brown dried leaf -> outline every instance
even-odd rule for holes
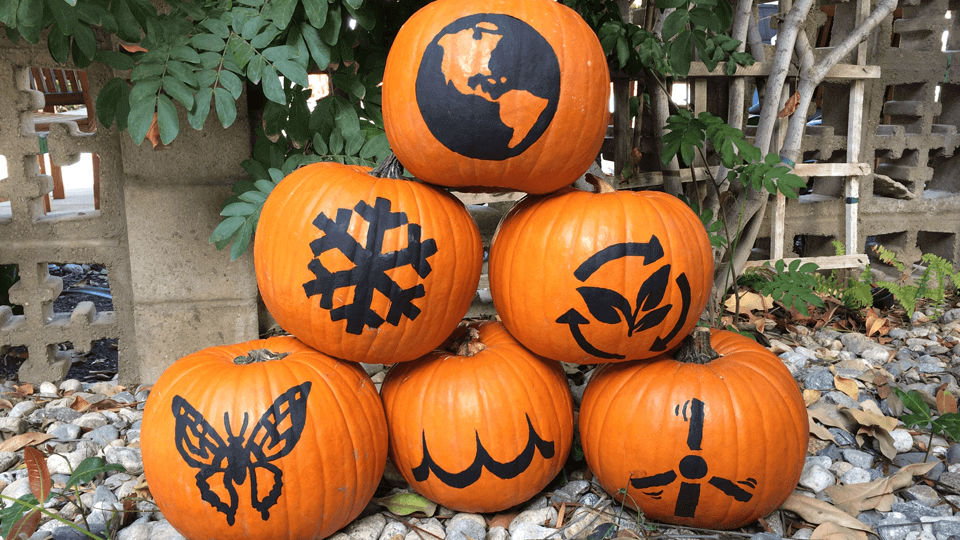
[[[32,384],[28,383],[23,383],[25,384],[19,385],[14,387],[17,393],[26,396],[32,395],[34,392],[34,388]]]
[[[824,501],[811,497],[795,493],[791,494],[780,508],[796,513],[807,522],[815,524],[832,523],[843,527],[870,532],[870,527],[836,507]]]
[[[815,422],[809,409],[808,410],[808,422],[810,430],[810,434],[819,439],[836,443],[834,436],[829,431],[827,428]]]
[[[8,534],[7,538],[12,539],[23,538],[29,538],[35,533],[41,521],[42,515],[39,510],[30,510],[19,519],[11,528]]]
[[[157,113],[154,113],[150,126],[146,134],[145,138],[152,143],[152,147],[155,151],[160,147],[162,148],[163,144],[160,138]]]
[[[873,381],[877,388],[877,392],[878,396],[881,400],[886,399],[890,396],[891,392],[889,380],[885,375],[881,374],[877,374]]]
[[[80,396],[76,396],[73,402],[70,406],[71,409],[82,413],[86,412],[90,409],[91,405],[87,400]]]
[[[13,405],[10,401],[6,399],[0,398],[0,409],[12,409]]]
[[[859,390],[856,381],[839,375],[835,375],[834,380],[834,386],[836,388],[856,401],[858,397]]]
[[[20,434],[0,442],[0,451],[14,452],[28,446],[33,446],[50,439],[54,438],[53,435],[37,432],[27,432],[29,433]]]
[[[866,532],[852,529],[828,522],[820,525],[815,529],[811,535],[810,540],[867,540],[867,536]]]
[[[24,455],[24,459],[28,473],[29,482],[31,491],[36,499],[42,503],[46,502],[52,490],[52,482],[46,462],[46,458],[41,451],[29,446],[23,449]]]
[[[808,407],[815,403],[819,400],[821,396],[821,392],[817,390],[808,389],[804,389],[802,394],[806,406]]]
[[[799,104],[800,98],[800,94],[797,90],[786,102],[783,108],[779,112],[777,116],[779,118],[785,118],[791,116],[796,110]]]
[[[910,464],[898,470],[894,475],[866,483],[830,486],[825,490],[837,507],[849,514],[856,514],[873,509],[883,512],[889,512],[895,499],[894,492],[914,484],[913,477],[925,474],[938,464],[938,460],[933,462]]]
[[[938,391],[936,397],[937,405],[937,409],[940,414],[955,413],[958,411],[957,400],[950,392],[941,388]]]
[[[774,308],[774,302],[771,296],[765,296],[749,291],[738,293],[740,299],[739,302],[739,314],[745,315],[751,313],[755,310],[768,310]],[[728,312],[734,312],[737,308],[737,299],[733,294],[724,302],[724,306]]]
[[[867,410],[859,410],[846,407],[839,407],[838,412],[853,419],[862,426],[869,427],[879,427],[890,432],[898,426],[898,418],[888,417],[879,412],[879,408],[875,411]]]

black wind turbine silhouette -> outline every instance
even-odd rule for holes
[[[640,490],[666,486],[675,481],[679,475],[683,477],[678,494],[674,515],[680,517],[693,518],[700,500],[701,484],[693,482],[706,477],[708,472],[707,463],[701,455],[692,453],[681,459],[676,471],[673,470],[644,477],[630,479],[631,486]],[[700,451],[702,442],[705,410],[701,400],[695,398],[683,404],[681,412],[679,404],[674,413],[679,416],[682,412],[683,420],[689,422],[687,445],[691,452]],[[706,482],[739,502],[748,502],[753,494],[745,489],[741,485],[751,489],[756,487],[757,481],[752,478],[735,482],[731,480],[714,476]],[[663,490],[648,492],[641,492],[655,499],[661,499]]]

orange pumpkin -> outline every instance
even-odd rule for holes
[[[648,358],[676,347],[697,322],[709,298],[713,277],[713,258],[708,236],[698,217],[680,199],[658,192],[614,191],[601,180],[593,178],[601,192],[595,193],[568,188],[543,196],[528,196],[517,203],[503,218],[492,241],[489,258],[490,289],[495,308],[509,332],[534,353],[559,361],[589,364]]]
[[[779,358],[751,339],[732,332],[714,330],[710,342],[720,357],[703,364],[682,362],[666,355],[647,361],[607,364],[597,369],[586,387],[579,414],[580,437],[587,464],[605,490],[656,521],[713,529],[738,528],[772,512],[784,502],[796,486],[804,465],[809,435],[807,411],[796,382]]]
[[[184,357],[166,369],[151,390],[142,418],[141,443],[144,471],[151,493],[163,514],[178,531],[189,539],[287,539],[306,540],[329,536],[358,516],[372,498],[383,473],[387,456],[387,428],[381,403],[373,382],[358,365],[335,360],[312,349],[293,337],[286,336],[205,349]]]
[[[338,358],[365,363],[392,363],[417,358],[439,346],[457,326],[475,297],[482,264],[483,250],[478,228],[463,204],[448,193],[420,182],[370,176],[365,168],[329,163],[318,163],[301,167],[278,183],[264,203],[253,245],[258,286],[266,308],[282,328],[318,350]]]
[[[462,342],[459,352],[436,351],[418,360],[392,366],[382,386],[381,393],[390,431],[390,458],[407,482],[419,493],[431,500],[451,509],[468,512],[493,512],[503,510],[525,501],[540,492],[560,471],[570,451],[573,435],[573,404],[566,377],[559,364],[532,354],[513,339],[499,322],[487,322],[470,328],[476,337]]]
[[[398,158],[415,177],[430,183],[457,188],[504,189],[543,194],[574,183],[597,157],[607,129],[610,80],[605,56],[595,33],[575,11],[554,0],[437,0],[420,9],[402,26],[388,54],[383,81],[382,100],[386,136]]]

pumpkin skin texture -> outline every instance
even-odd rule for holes
[[[151,493],[166,519],[189,540],[279,539],[306,540],[327,537],[354,519],[370,501],[384,472],[387,454],[387,429],[379,396],[372,381],[358,365],[333,359],[288,336],[205,349],[184,357],[165,370],[151,390],[142,419],[141,444],[144,469]],[[237,366],[233,360],[260,348],[287,355],[279,359]]]
[[[803,468],[809,436],[808,413],[796,383],[779,358],[749,338],[727,331],[712,331],[712,346],[721,357],[705,364],[681,363],[666,355],[651,360],[610,364],[599,367],[586,387],[578,421],[586,463],[608,493],[616,495],[621,488],[627,488],[626,503],[642,511],[646,517],[663,522],[714,529],[733,529],[750,523],[778,508],[794,490]]]
[[[437,0],[418,10],[401,28],[387,57],[382,90],[384,125],[389,143],[402,164],[416,177],[429,183],[473,191],[513,190],[531,193],[547,193],[571,184],[582,175],[598,155],[608,124],[609,73],[603,50],[594,32],[575,11],[554,0]]]
[[[319,163],[303,166],[279,182],[264,203],[253,246],[258,287],[266,307],[282,328],[318,350],[335,357],[358,362],[388,364],[417,358],[439,346],[459,324],[474,298],[482,266],[483,249],[478,228],[464,205],[456,198],[432,186],[413,181],[373,177],[363,168],[330,163]]]
[[[490,291],[496,311],[511,334],[531,351],[554,360],[582,364],[595,364],[649,358],[674,348],[694,326],[710,298],[713,276],[713,258],[708,236],[698,217],[681,200],[660,192],[619,192],[595,193],[566,188],[549,195],[524,197],[503,217],[492,241],[489,256]]]
[[[390,430],[390,458],[408,483],[421,495],[448,508],[465,512],[496,512],[524,502],[537,494],[559,473],[570,451],[573,435],[573,403],[563,370],[558,363],[534,355],[525,349],[497,321],[478,325],[479,342],[487,347],[470,357],[439,349],[418,360],[392,366],[380,390]]]

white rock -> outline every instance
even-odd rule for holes
[[[90,430],[105,426],[109,423],[108,419],[101,413],[97,412],[90,412],[82,415],[71,423],[75,424],[83,428],[91,429]]]
[[[63,454],[54,454],[47,457],[47,465],[51,474],[61,474],[70,475],[71,471],[76,469],[83,460],[94,455],[97,451],[90,445],[78,445],[76,451]]]
[[[54,384],[50,382],[43,382],[40,384],[39,391],[40,395],[45,396],[59,396],[58,387]]]
[[[538,540],[545,539],[557,533],[557,529],[545,527],[528,523],[520,523],[517,527],[510,530],[510,534],[511,540]]]
[[[132,474],[139,474],[143,472],[143,465],[141,453],[139,448],[136,449],[127,447],[121,447],[109,446],[103,450],[106,462],[119,464],[124,467],[127,473]]]
[[[59,387],[60,391],[65,392],[78,392],[82,390],[82,384],[79,380],[75,379],[66,379],[60,383]]]
[[[186,538],[178,532],[176,530],[167,520],[164,519],[157,522],[151,533],[151,540],[186,540]]]
[[[411,530],[405,535],[404,540],[421,540],[425,537],[433,539],[438,538],[442,540],[445,539],[446,534],[444,528],[436,518],[429,518],[420,520],[415,525],[427,533],[429,533],[429,535],[413,530]]]
[[[379,540],[380,535],[386,524],[386,517],[378,513],[355,521],[344,529],[344,533],[356,540]]]
[[[840,477],[840,482],[846,485],[865,483],[872,481],[872,477],[868,471],[859,467],[853,467]]]
[[[37,410],[38,406],[34,401],[23,401],[18,403],[12,408],[8,414],[9,417],[22,418],[28,416],[36,410]]]
[[[116,537],[117,540],[150,540],[152,529],[156,526],[156,522],[151,522],[144,518],[139,518],[135,522],[119,531]]]
[[[17,499],[22,496],[31,493],[30,489],[29,478],[25,477],[14,481],[4,488],[0,493],[5,497],[9,497],[13,499]],[[3,507],[9,507],[14,503],[8,499],[3,499]]]
[[[11,436],[22,434],[26,430],[27,424],[22,418],[14,417],[0,417],[0,433],[4,434],[4,438],[8,438]]]
[[[487,540],[509,540],[510,536],[506,528],[498,526],[490,528],[487,534]]]
[[[817,463],[813,463],[804,467],[799,483],[800,485],[809,489],[815,493],[819,493],[828,487],[835,485],[836,480],[832,472]]]
[[[387,522],[380,535],[379,540],[389,540],[398,535],[405,535],[409,529],[405,524],[398,521],[391,520]]]
[[[913,437],[910,432],[905,429],[895,429],[889,433],[893,439],[893,445],[897,453],[904,453],[909,452],[913,448],[914,442]]]
[[[523,524],[530,524],[540,526],[550,523],[556,523],[558,516],[558,512],[554,507],[550,506],[542,509],[525,511],[517,515],[511,522],[508,529],[512,537],[516,528]]]

